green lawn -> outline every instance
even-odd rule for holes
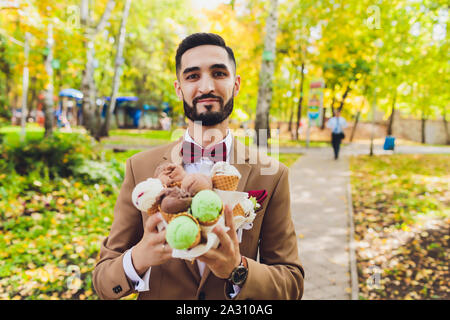
[[[449,182],[450,178],[450,155],[391,155],[373,157],[367,156],[353,157],[350,163],[355,229],[355,234],[360,296],[361,299],[450,299],[450,293],[448,263],[450,256],[450,208]],[[374,274],[374,267],[381,271],[380,281],[376,286],[367,282]]]

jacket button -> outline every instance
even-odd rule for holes
[[[119,285],[117,286],[112,289],[114,293],[118,294],[122,291],[122,287]]]
[[[204,292],[200,292],[198,298],[200,300],[205,300],[205,293]]]

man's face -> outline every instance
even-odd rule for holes
[[[213,45],[203,45],[188,50],[181,56],[181,67],[179,72],[178,79],[175,83],[176,93],[180,100],[183,100],[185,113],[188,118],[193,121],[202,121],[203,126],[211,126],[219,123],[228,118],[233,108],[233,99],[238,93],[240,86],[240,77],[234,75],[235,72],[233,62],[229,59],[227,51],[224,48]]]

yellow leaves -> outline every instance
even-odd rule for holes
[[[40,283],[52,283],[61,278],[65,277],[65,271],[55,266],[51,265],[46,265],[46,266],[39,268],[35,269],[31,268],[30,269],[25,271],[26,278],[30,281],[36,281]]]
[[[401,228],[401,230],[408,232],[412,229],[408,226],[406,224],[405,226],[404,224]]]
[[[80,254],[85,251],[85,248],[81,246],[76,246],[75,251],[79,254]]]
[[[53,251],[54,256],[58,259],[62,257],[64,255],[64,251],[62,250],[57,250]]]
[[[40,181],[36,180],[33,182],[33,186],[34,185],[38,187],[41,187],[42,185],[42,183]]]
[[[71,186],[71,185],[67,179],[63,179],[62,182],[62,183],[65,187],[70,188]]]

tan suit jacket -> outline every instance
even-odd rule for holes
[[[270,157],[261,155],[245,146],[234,137],[230,161],[242,174],[237,191],[267,189],[268,195],[255,219],[251,230],[244,230],[240,247],[241,254],[248,258],[248,277],[236,299],[302,299],[304,272],[299,259],[295,229],[291,218],[288,168]],[[134,287],[125,274],[122,262],[125,251],[129,249],[140,241],[143,235],[143,229],[148,215],[137,210],[132,203],[131,194],[135,185],[154,175],[155,168],[163,162],[181,163],[180,153],[182,139],[169,144],[138,153],[127,160],[124,180],[114,210],[114,220],[108,237],[102,242],[99,260],[93,272],[93,283],[98,296],[103,299],[117,299],[135,292]],[[149,291],[139,292],[138,299],[164,299],[168,300],[209,299],[229,299],[225,292],[226,281],[216,278],[206,265],[202,278],[199,272],[197,263],[179,259],[172,259],[161,265],[152,267],[149,283]],[[274,174],[268,175],[261,174],[261,170],[270,166],[278,166]],[[257,260],[259,247],[259,262]]]

